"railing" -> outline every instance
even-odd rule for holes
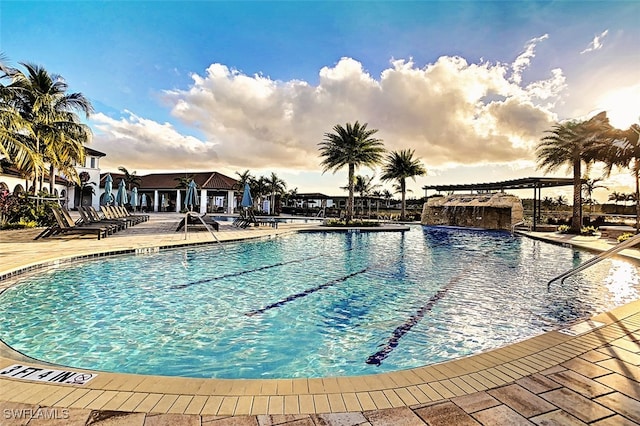
[[[187,212],[184,219],[185,221],[184,227],[185,231],[185,239],[187,239],[187,235],[188,221],[189,217],[194,217],[198,218],[205,227],[219,244],[221,243],[210,226],[208,225],[200,215],[192,213],[193,212]],[[224,251],[224,246],[220,245],[223,249]]]
[[[640,242],[640,234],[637,234],[629,239],[616,245],[616,246],[596,256],[576,267],[552,279],[548,283],[548,288],[554,281],[561,280],[559,281],[564,284],[564,280],[570,276],[587,268],[625,249],[630,248]]]

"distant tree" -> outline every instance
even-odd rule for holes
[[[414,151],[407,149],[389,153],[383,166],[383,173],[381,178],[384,182],[390,180],[397,181],[401,195],[401,220],[406,220],[406,179],[411,177],[414,181],[416,176],[421,176],[426,174],[426,170],[419,159],[413,159]]]
[[[240,190],[241,192],[244,188],[245,184],[250,183],[254,178],[252,174],[250,172],[248,169],[241,173],[236,171],[237,172],[235,172],[238,177],[238,184],[236,189]]]
[[[582,185],[582,193],[584,197],[584,203],[589,205],[589,213],[592,214],[593,209],[593,205],[598,203],[593,199],[593,193],[595,189],[608,189],[608,187],[603,185],[599,184],[603,179],[599,178],[593,179],[586,178]]]
[[[566,198],[562,195],[558,195],[554,200],[554,203],[557,208],[560,209],[563,207],[568,205]]]
[[[270,204],[271,214],[276,214],[276,207],[275,203],[276,199],[276,195],[282,195],[286,190],[286,182],[278,177],[273,171],[270,176],[266,180],[270,194]]]
[[[550,210],[554,205],[554,200],[550,197],[546,196],[542,199],[541,204],[542,202],[542,207],[546,209],[546,210]]]
[[[131,173],[123,166],[121,166],[117,169],[124,174],[124,181],[126,185],[128,191],[131,191],[133,187],[139,187],[141,183],[141,177],[136,174],[137,172],[135,171]],[[190,182],[187,182],[187,186],[188,184]]]
[[[193,174],[190,175],[180,176],[173,179],[177,182],[175,189],[187,189],[191,181],[191,180],[195,179]]]
[[[384,189],[382,192],[382,195],[386,202],[386,207],[389,208],[390,206],[390,201],[392,200],[393,196],[393,195],[388,189]]]
[[[367,123],[362,125],[357,121],[352,125],[348,122],[345,127],[338,124],[333,127],[333,133],[325,133],[323,142],[319,143],[323,169],[323,173],[330,171],[334,173],[346,166],[348,170],[348,182],[349,194],[347,204],[346,221],[348,222],[353,218],[354,210],[354,199],[355,171],[359,166],[374,167],[380,162],[385,151],[382,140],[372,136],[379,130],[375,129],[367,130]]]

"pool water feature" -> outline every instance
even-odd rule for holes
[[[67,266],[20,278],[20,282],[0,294],[0,339],[15,349],[40,360],[78,368],[133,373],[191,377],[254,378],[317,377],[368,374],[421,366],[487,350],[555,329],[638,298],[640,294],[640,272],[635,264],[616,259],[607,260],[548,290],[547,280],[594,255],[502,232],[411,226],[409,231],[386,233],[301,233],[265,239],[224,244],[225,251],[218,245],[170,250],[146,255],[114,257]]]

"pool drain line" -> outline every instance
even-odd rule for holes
[[[417,324],[433,307],[438,301],[444,297],[447,293],[471,268],[471,262],[464,270],[454,277],[442,288],[435,293],[415,314],[410,317],[401,325],[396,328],[386,342],[379,351],[367,358],[366,363],[369,364],[379,366],[399,344],[399,340]]]

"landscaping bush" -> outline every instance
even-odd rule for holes
[[[324,224],[325,226],[338,227],[380,227],[380,222],[357,220],[351,220],[348,224],[342,219],[327,219]]]
[[[635,235],[631,233],[625,233],[617,237],[617,241],[620,243],[625,241],[629,239]]]
[[[595,227],[591,226],[586,226],[588,227],[582,227],[581,230],[580,235],[592,236],[596,234],[597,229]]]
[[[557,231],[563,234],[566,234],[570,232],[570,226],[566,225],[560,225],[559,227],[558,225]]]
[[[38,204],[35,199],[29,198],[27,194],[23,193],[16,195],[5,192],[0,195],[0,229],[13,229],[40,226],[48,226],[54,223],[55,219],[51,211],[50,205],[56,203],[53,201],[40,201]]]

